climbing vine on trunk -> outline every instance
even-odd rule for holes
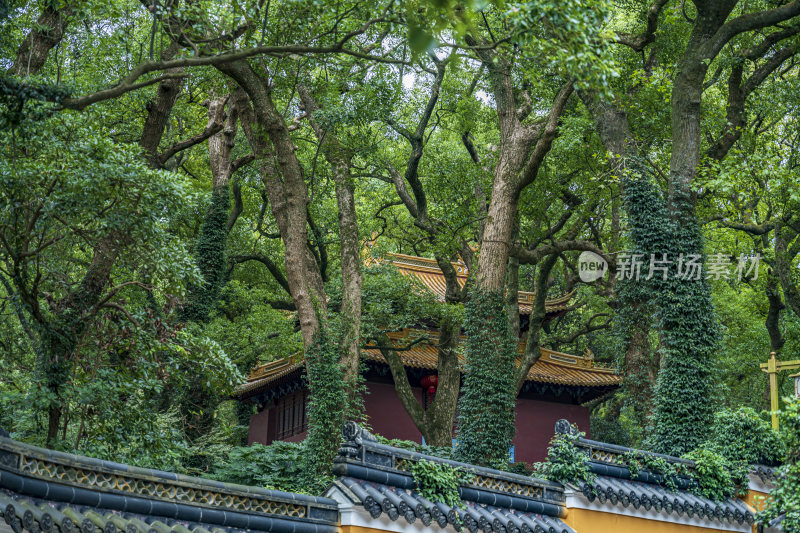
[[[361,381],[357,386],[357,394],[351,395],[358,399],[348,401],[348,392],[345,387],[344,370],[340,363],[342,352],[340,341],[331,325],[326,322],[322,322],[312,344],[306,351],[306,375],[311,393],[308,405],[308,424],[310,429],[306,441],[307,451],[305,458],[304,475],[311,480],[330,474],[332,463],[341,442],[341,428],[348,419],[358,419],[363,411],[361,404]]]
[[[516,396],[515,375],[516,342],[508,327],[507,312],[503,293],[474,290],[466,307],[465,333],[467,338],[465,354],[466,363],[463,392],[459,402],[457,457],[464,462],[504,468],[508,463],[510,445],[515,433],[514,409]]]
[[[208,212],[197,241],[195,254],[198,266],[205,282],[203,285],[192,284],[188,285],[188,300],[181,314],[182,321],[206,322],[215,305],[225,280],[226,272],[226,247],[228,231],[227,226],[229,215],[230,203],[227,184],[214,190]]]
[[[678,456],[700,446],[713,421],[715,389],[712,356],[719,338],[709,286],[703,271],[696,280],[696,271],[687,270],[690,256],[695,256],[696,262],[702,264],[702,241],[696,219],[680,215],[672,216],[661,193],[647,175],[638,161],[631,159],[627,178],[623,180],[625,200],[629,218],[631,239],[634,247],[633,254],[641,254],[647,265],[651,257],[668,260],[666,280],[662,271],[656,271],[650,280],[643,271],[638,283],[646,283],[644,290],[652,293],[660,337],[659,353],[661,365],[654,393],[654,412],[648,446],[657,451]],[[682,206],[678,213],[694,212]],[[681,202],[692,202],[689,197],[677,199]]]

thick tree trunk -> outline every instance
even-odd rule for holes
[[[251,114],[240,109],[243,121],[252,117],[254,123],[248,125],[248,137],[257,159],[275,158],[278,167],[262,161],[261,170],[271,171],[278,170],[280,174],[262,174],[271,206],[277,220],[285,247],[285,259],[287,279],[298,314],[305,349],[311,346],[320,326],[320,318],[327,314],[327,302],[320,270],[308,248],[307,211],[307,190],[303,175],[303,171],[283,117],[276,109],[266,85],[245,60],[216,65],[218,69],[238,83],[246,93],[253,105]],[[268,146],[262,135],[268,136],[272,146]]]
[[[38,323],[41,339],[37,368],[41,381],[53,397],[48,408],[48,435],[47,446],[52,447],[55,443],[62,420],[64,406],[61,391],[70,381],[70,363],[74,356],[78,341],[85,331],[90,321],[89,314],[95,311],[107,286],[115,263],[122,248],[131,241],[127,236],[115,232],[102,238],[95,246],[92,259],[76,291],[67,295],[51,306],[52,319]]]
[[[476,278],[476,285],[480,290],[498,292],[502,292],[505,286],[505,277],[511,243],[511,237],[516,219],[517,209],[517,186],[508,175],[496,172],[485,226],[478,261],[478,270]]]
[[[457,348],[461,329],[456,325],[445,323],[440,326],[439,334],[437,372],[438,382],[435,396],[432,403],[427,410],[423,409],[408,380],[405,366],[398,352],[392,349],[392,342],[386,334],[380,335],[376,340],[383,356],[389,365],[395,385],[395,389],[404,408],[427,443],[433,446],[450,447],[452,443],[452,433],[460,388],[461,373],[459,365]]]
[[[231,155],[235,142],[238,119],[235,103],[231,100],[230,95],[210,101],[208,105],[209,113],[209,124],[224,124],[223,129],[210,137],[208,141],[209,161],[212,174],[212,190],[217,191],[221,190],[229,185],[233,172],[233,163],[231,159]],[[226,104],[228,108],[227,114],[225,110]]]
[[[339,232],[341,243],[342,294],[341,323],[343,328],[341,341],[343,350],[342,363],[351,406],[357,405],[357,396],[360,392],[359,381],[359,361],[361,337],[361,298],[362,280],[359,232],[355,204],[355,188],[350,170],[352,155],[351,151],[344,147],[334,133],[323,129],[313,117],[320,107],[309,89],[303,85],[299,85],[298,90],[304,109],[309,117],[309,121],[317,137],[324,155],[331,167],[334,179],[338,211]]]
[[[653,324],[649,299],[643,296],[642,291],[623,291],[621,305],[627,307],[624,311],[625,316],[617,326],[623,330],[619,333],[624,334],[623,386],[640,427],[645,428],[652,413],[652,397],[657,377],[658,367],[657,359],[650,344],[649,334]],[[628,158],[636,155],[635,143],[626,112],[610,102],[596,98],[594,94],[580,93],[581,99],[592,115],[598,135],[606,150],[612,155],[611,166],[617,177],[623,177],[626,172]],[[615,198],[612,216],[612,242],[619,242],[619,200]],[[612,244],[614,252],[618,251],[616,244]],[[633,301],[628,296],[634,296]]]
[[[19,47],[15,61],[8,73],[23,77],[36,75],[44,65],[51,50],[61,41],[73,11],[71,7],[55,8],[56,2],[44,2],[44,8],[37,20],[34,29],[28,34]]]
[[[785,343],[785,339],[781,330],[780,323],[780,314],[786,307],[781,298],[778,285],[778,281],[773,273],[769,273],[767,281],[766,294],[768,299],[769,305],[767,316],[765,322],[765,326],[768,332],[770,339],[770,351],[780,353]]]
[[[545,306],[547,290],[547,280],[559,257],[557,254],[550,254],[537,266],[536,273],[535,295],[529,320],[529,327],[525,349],[519,366],[516,371],[516,387],[517,395],[521,391],[531,367],[538,361],[541,355],[540,346],[540,333],[546,319],[546,310]]]
[[[180,94],[182,79],[178,78],[168,78],[158,83],[155,97],[147,104],[148,114],[146,118],[139,144],[143,148],[149,164],[153,168],[159,168],[161,164],[158,158],[158,149],[171,112]],[[162,53],[162,60],[170,59],[179,51],[179,46],[174,42]],[[182,67],[164,70],[164,74],[177,74],[183,71]]]

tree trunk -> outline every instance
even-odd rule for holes
[[[254,121],[249,128],[249,140],[258,160],[273,156],[278,165],[262,164],[262,170],[277,170],[281,174],[262,174],[272,209],[277,221],[285,247],[285,259],[287,279],[297,311],[305,349],[311,346],[320,326],[320,318],[327,315],[327,303],[321,273],[308,248],[307,211],[307,190],[303,175],[303,171],[283,117],[276,109],[266,85],[247,62],[242,60],[216,65],[218,69],[238,83],[253,104],[252,113],[241,111],[243,119],[252,117]],[[272,146],[268,146],[262,136],[266,134]]]
[[[783,347],[785,340],[780,327],[780,314],[785,308],[778,289],[778,281],[774,275],[770,272],[767,279],[766,294],[768,299],[769,305],[767,316],[765,322],[765,326],[768,332],[770,339],[770,350],[780,354]]]
[[[139,144],[143,149],[149,165],[153,168],[159,168],[161,164],[158,159],[158,149],[171,112],[180,94],[182,79],[178,78],[169,78],[159,82],[155,97],[147,105],[148,114],[146,118]],[[162,54],[162,60],[170,59],[179,51],[179,46],[173,42]],[[176,74],[182,72],[182,68],[165,69],[164,74]]]
[[[303,85],[299,85],[298,90],[304,109],[309,117],[309,121],[317,137],[324,155],[331,167],[334,180],[338,211],[339,232],[341,243],[342,294],[341,323],[343,329],[341,343],[343,351],[342,362],[350,406],[357,405],[361,391],[359,385],[359,363],[361,336],[361,314],[362,266],[358,225],[355,204],[355,188],[351,174],[352,152],[342,145],[334,133],[323,129],[314,118],[319,106],[309,89]]]
[[[536,276],[535,295],[529,320],[529,327],[525,349],[519,366],[516,371],[515,381],[517,394],[521,391],[531,367],[538,361],[541,355],[540,346],[540,333],[546,319],[546,310],[545,306],[547,290],[547,281],[554,266],[559,258],[558,254],[550,254],[536,267]]]
[[[8,73],[23,77],[36,75],[44,65],[50,52],[61,40],[73,11],[71,7],[55,8],[56,2],[44,2],[44,8],[37,20],[34,29],[28,34],[19,47],[15,61]]]
[[[223,130],[210,137],[208,142],[209,160],[212,176],[211,201],[195,245],[195,259],[203,279],[203,285],[192,283],[187,287],[187,297],[180,315],[181,320],[202,323],[207,322],[215,306],[227,275],[227,265],[226,254],[230,205],[229,184],[233,171],[231,159],[231,152],[234,145],[237,123],[237,115],[235,105],[231,102],[226,116],[225,107],[229,100],[228,96],[209,101],[209,124],[225,124]],[[199,404],[207,403],[198,399]]]

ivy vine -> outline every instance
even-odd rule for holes
[[[784,465],[777,469],[774,488],[770,493],[767,507],[757,515],[756,521],[765,526],[780,519],[780,526],[782,531],[800,531],[800,400],[787,400],[781,414],[781,437],[784,444]]]
[[[587,453],[576,445],[578,440],[585,435],[573,425],[574,431],[569,433],[558,433],[551,439],[548,449],[546,462],[534,463],[532,476],[562,483],[570,482],[577,483],[585,483],[592,487],[597,477],[591,470],[588,464],[589,457]]]
[[[465,311],[465,330],[466,338],[463,394],[459,400],[458,434],[459,444],[456,450],[457,459],[467,463],[483,465],[501,469],[507,468],[510,447],[515,431],[514,409],[516,400],[515,365],[517,343],[509,331],[503,292],[487,292],[473,289]]]
[[[420,495],[430,501],[442,503],[452,508],[465,508],[464,504],[461,499],[458,490],[460,485],[466,482],[465,473],[460,469],[444,463],[439,463],[422,459],[416,462],[411,463],[410,470],[413,476],[416,488]]]
[[[348,405],[347,396],[344,386],[344,374],[340,364],[341,350],[337,339],[327,323],[323,323],[312,344],[306,352],[306,378],[311,392],[307,406],[309,431],[306,441],[306,449],[304,475],[310,479],[329,474],[341,440],[341,429],[351,411]]]
[[[181,320],[203,323],[208,321],[209,317],[217,302],[221,290],[226,280],[226,249],[228,232],[227,227],[230,205],[228,187],[224,186],[213,191],[210,205],[196,244],[195,254],[198,267],[205,281],[202,286],[192,283],[187,286],[188,298],[181,314]]]
[[[634,158],[629,161],[629,173],[623,181],[625,203],[627,208],[634,254],[661,259],[665,253],[671,261],[666,278],[659,272],[648,280],[640,279],[642,294],[655,304],[655,315],[661,337],[660,355],[661,364],[654,392],[652,430],[647,446],[659,452],[678,456],[700,446],[712,424],[716,389],[713,377],[713,354],[718,343],[719,335],[708,282],[702,274],[700,280],[680,278],[680,265],[679,258],[702,257],[702,239],[697,221],[680,213],[694,212],[683,207],[693,199],[686,197],[675,197],[670,211],[661,192],[645,171],[646,167]]]

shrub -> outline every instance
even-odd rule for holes
[[[257,444],[241,447],[234,447],[212,468],[211,477],[220,481],[300,493],[317,494],[323,490],[330,479],[322,475],[310,481],[303,471],[303,459],[307,453],[305,444],[276,441],[269,445]]]
[[[684,458],[695,461],[695,472],[693,477],[696,482],[691,489],[692,493],[717,501],[725,500],[735,495],[737,485],[741,484],[739,479],[735,479],[737,474],[736,468],[725,457],[708,447],[700,447],[685,455]]]
[[[576,446],[577,440],[585,433],[563,434],[559,433],[552,438],[548,448],[547,461],[543,463],[537,463],[533,465],[533,476],[559,482],[584,482],[592,485],[596,477],[591,471],[587,464],[588,456]]]
[[[425,498],[433,502],[439,502],[451,507],[464,507],[458,491],[459,485],[465,482],[463,471],[447,464],[429,461],[423,459],[411,464],[411,470],[418,492]]]
[[[784,531],[800,531],[800,400],[788,401],[781,413],[781,436],[784,446],[784,459],[786,463],[777,470],[775,487],[770,493],[768,507],[757,515],[757,522],[766,525],[777,518],[781,518],[780,528]]]
[[[747,465],[759,464],[770,465],[777,465],[784,454],[784,446],[777,432],[773,430],[765,416],[748,407],[744,407],[737,409],[723,409],[716,414],[708,444],[730,461],[743,463]]]

